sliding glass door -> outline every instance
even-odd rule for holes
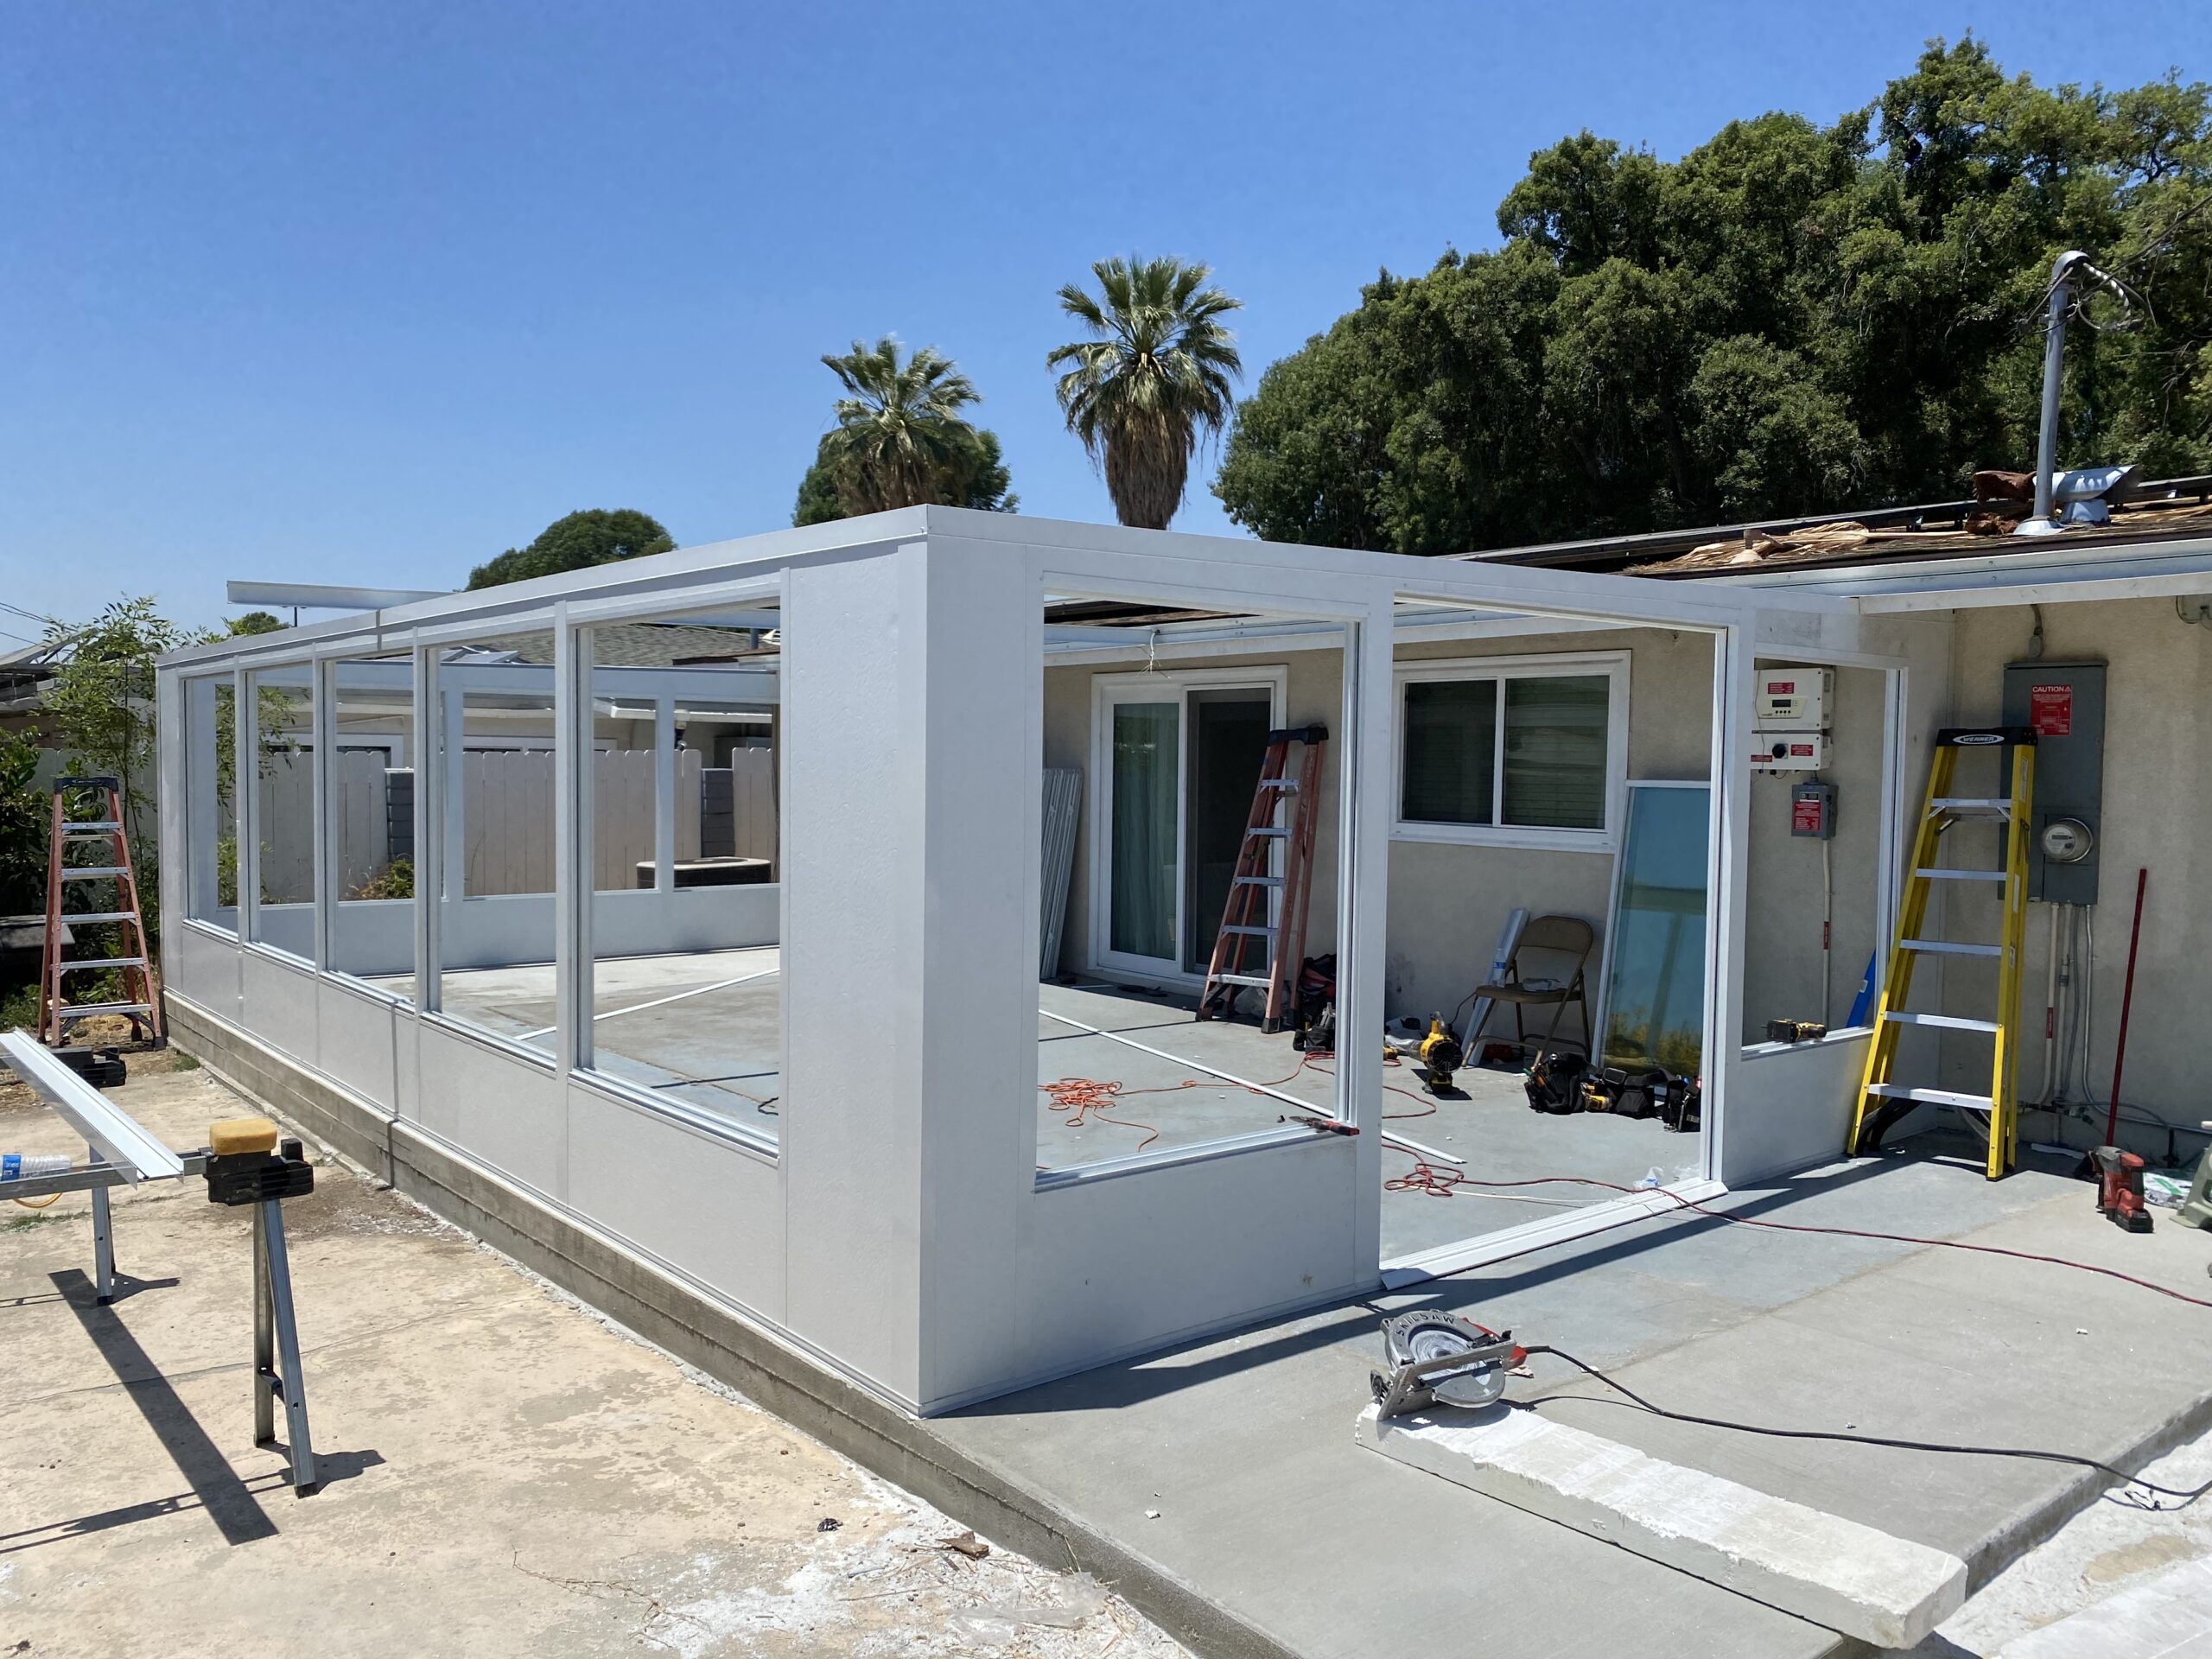
[[[1218,671],[1100,677],[1096,701],[1095,815],[1093,954],[1095,965],[1160,976],[1204,975],[1224,907],[1270,728],[1279,721],[1282,695],[1281,671],[1263,671],[1251,680]]]

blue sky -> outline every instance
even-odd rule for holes
[[[642,506],[690,543],[782,525],[833,397],[819,354],[886,331],[950,352],[979,385],[1027,512],[1110,520],[1104,487],[1058,421],[1044,356],[1068,335],[1052,294],[1099,257],[1131,251],[1206,258],[1248,308],[1236,319],[1251,378],[1353,304],[1377,269],[1424,270],[1443,247],[1492,245],[1495,206],[1534,149],[1582,126],[1675,156],[1730,118],[1786,107],[1823,120],[1871,100],[1931,35],[1980,34],[2007,67],[2052,82],[2212,76],[2212,7],[2190,3],[1680,5],[800,5],[481,3],[141,4],[10,0],[0,29],[0,599],[36,612],[79,616],[118,592],[154,592],[180,620],[213,621],[228,576],[442,587],[575,506]],[[1204,462],[1177,527],[1234,532],[1205,489]]]

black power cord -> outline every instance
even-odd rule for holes
[[[1561,1359],[1623,1397],[1618,1400],[1586,1395],[1555,1395],[1533,1401],[1509,1402],[1516,1408],[1532,1411],[1567,1399],[1581,1403],[1636,1408],[1667,1421],[1779,1439],[1831,1441],[1934,1453],[1981,1456],[2050,1462],[2085,1467],[2157,1497],[2179,1500],[2171,1506],[2154,1503],[2145,1506],[2158,1511],[2184,1508],[2212,1491],[2212,1480],[2189,1490],[2164,1487],[2098,1460],[2075,1454],[2037,1449],[1928,1442],[1853,1433],[1783,1428],[1676,1412],[1658,1406],[1591,1364],[1556,1347],[1529,1344],[1524,1350],[1529,1356],[1545,1354]]]

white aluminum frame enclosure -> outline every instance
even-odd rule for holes
[[[928,1414],[1255,1319],[1374,1291],[1380,1283],[1381,1071],[1344,1067],[1338,1112],[1354,1134],[1285,1128],[1039,1179],[1035,1058],[1044,668],[1050,650],[1127,644],[1128,633],[1047,626],[1048,600],[1137,600],[1237,616],[1236,637],[1332,630],[1344,652],[1338,938],[1340,1017],[1351,1032],[1382,1026],[1386,868],[1394,808],[1395,643],[1409,601],[1503,616],[1504,631],[1662,626],[1709,637],[1714,652],[1705,1047],[1708,1100],[1698,1189],[1834,1154],[1847,1105],[1821,1055],[1760,1058],[1758,1128],[1738,1150],[1730,1112],[1741,1068],[1747,772],[1742,767],[1755,653],[1904,666],[1865,645],[1851,601],[1691,584],[1092,526],[931,507],[771,534],[182,651],[162,660],[162,878],[174,895],[212,868],[210,790],[187,768],[213,764],[212,745],[180,737],[192,680],[243,685],[249,668],[411,651],[416,754],[429,757],[443,646],[493,633],[553,631],[558,861],[553,899],[559,1029],[550,1054],[487,1035],[437,1009],[442,906],[414,900],[416,996],[397,997],[328,969],[332,882],[319,879],[312,956],[275,950],[173,905],[162,966],[180,1032],[279,1058],[314,1081],[381,1145],[424,1144],[911,1411]],[[780,666],[762,696],[780,708],[779,886],[760,899],[782,952],[784,1096],[773,1145],[653,1104],[593,1073],[580,965],[593,955],[589,832],[575,756],[590,740],[588,630],[619,620],[741,611],[781,627]],[[1649,1209],[1648,1195],[1537,1224],[1548,1238],[1615,1225]],[[435,787],[417,790],[417,848],[440,847]],[[852,1062],[855,998],[866,998],[868,1064]]]

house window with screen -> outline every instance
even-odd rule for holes
[[[1410,838],[1512,842],[1533,840],[1571,843],[1608,838],[1613,827],[1615,785],[1624,760],[1618,727],[1624,690],[1624,664],[1580,661],[1554,668],[1474,663],[1422,664],[1403,671],[1400,683],[1397,832]]]

